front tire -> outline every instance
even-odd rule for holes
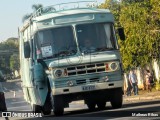
[[[112,107],[112,108],[116,109],[117,108],[121,108],[122,107],[123,97],[123,93],[122,95],[123,91],[122,93],[122,88],[118,88],[120,89],[115,89],[114,91],[114,95],[113,93],[111,97],[111,102],[110,100]]]
[[[33,104],[32,107],[33,114],[34,113],[41,113],[41,106]]]
[[[44,106],[42,108],[42,113],[45,115],[50,115],[51,113],[52,107],[51,100],[50,93],[48,92]]]
[[[64,106],[63,97],[61,96],[53,96],[52,100],[53,104],[53,109],[54,113],[56,116],[60,116],[63,115],[64,111]]]
[[[99,110],[101,110],[105,109],[106,103],[106,101],[98,101],[97,104]]]
[[[90,99],[91,100],[87,100],[86,103],[88,107],[88,108],[90,111],[94,111],[96,106],[96,105],[95,101]]]

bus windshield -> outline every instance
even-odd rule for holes
[[[36,36],[37,42],[39,44],[37,44],[39,51],[41,51],[43,59],[45,57],[53,57],[64,56],[68,56],[76,54],[77,50],[77,48],[73,33],[73,28],[70,26],[66,26],[68,27],[63,27],[55,28],[39,31]]]
[[[105,51],[109,50],[113,50],[118,49],[118,45],[115,37],[114,28],[112,24],[110,23],[94,23],[90,24],[80,24],[75,26],[76,28],[75,27],[77,34],[78,46],[80,50],[80,52],[85,54],[90,53]],[[76,54],[77,52],[77,46],[76,41],[74,36],[73,27],[71,26],[67,26],[65,27],[61,27],[43,30],[39,31],[36,36],[37,49],[42,52],[41,53],[43,58],[48,57],[71,56]]]
[[[96,52],[110,50],[118,49],[118,48],[115,36],[114,29],[113,25],[109,23],[94,23],[90,24],[81,24],[76,26],[76,28],[78,40],[79,47],[81,52],[84,53]]]

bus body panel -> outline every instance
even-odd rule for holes
[[[35,105],[41,106],[42,109],[47,106],[46,102],[50,99],[53,106],[56,107],[56,102],[64,101],[64,103],[61,107],[68,106],[69,102],[70,102],[79,98],[84,99],[87,104],[90,99],[88,96],[90,92],[93,93],[90,98],[94,97],[94,93],[97,95],[101,92],[106,95],[105,100],[110,99],[114,105],[115,101],[110,93],[112,91],[116,93],[118,90],[121,98],[121,90],[123,87],[123,73],[121,57],[118,46],[118,43],[116,39],[114,27],[114,18],[112,14],[109,10],[91,9],[87,9],[77,9],[67,10],[45,14],[32,18],[23,24],[25,25],[20,29],[20,54],[21,74],[22,84],[24,95],[25,100],[31,104],[32,106]],[[56,43],[52,43],[55,39],[56,36],[60,38],[66,36],[66,40],[64,40],[64,45],[67,40],[73,39],[72,44],[74,41],[74,52],[68,54],[66,50],[64,54],[66,55],[59,56],[61,53],[53,54],[57,52],[54,51]],[[82,52],[80,39],[85,38],[85,34],[87,37],[93,29],[93,33],[91,33],[90,37],[96,40],[96,44],[99,45],[108,44],[107,48],[102,49],[97,47],[97,50],[92,53],[88,53]],[[25,59],[24,53],[25,49],[24,42],[28,42],[30,46],[30,57]],[[67,35],[64,31],[60,36],[58,32],[63,29],[68,31]],[[54,38],[54,39],[50,40],[50,45],[46,41],[52,37]],[[69,31],[71,31],[71,36],[69,36]],[[110,42],[106,43],[106,42],[108,38]],[[68,98],[66,101],[65,98],[66,95]],[[49,98],[51,94],[53,97]],[[45,35],[46,33],[51,35]],[[120,103],[117,105],[121,105],[121,101]],[[98,38],[93,37],[94,35]],[[110,35],[110,37],[106,36]],[[70,95],[74,95],[71,97]],[[64,98],[63,100],[60,99]]]

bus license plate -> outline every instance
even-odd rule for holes
[[[89,86],[82,86],[82,90],[85,91],[91,90],[95,90],[95,85],[91,85]]]

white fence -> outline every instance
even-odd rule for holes
[[[160,63],[159,65],[158,61],[154,60],[151,65],[149,65],[144,68],[138,68],[140,67],[136,68],[135,72],[137,76],[138,81],[138,85],[139,89],[145,89],[145,70],[148,69],[154,73],[151,73],[155,75],[154,76],[155,80],[160,81]],[[125,73],[124,76],[124,90],[126,90],[128,86],[127,82],[128,78],[127,77],[127,73]]]

